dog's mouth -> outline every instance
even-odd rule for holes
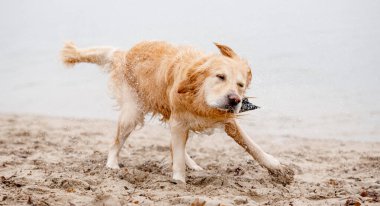
[[[255,110],[261,107],[254,105],[250,102],[249,103],[248,98],[243,98],[240,108],[237,104],[236,106],[227,105],[220,107],[215,107],[219,110],[230,113],[240,113],[252,110]],[[239,111],[236,110],[239,109]]]
[[[230,105],[223,102],[222,104],[218,104],[208,105],[211,107],[220,111],[224,113],[239,113],[240,108],[241,104],[235,105]]]
[[[238,106],[235,106],[225,105],[224,110],[230,113],[239,113],[237,112]]]
[[[238,113],[237,108],[238,110],[238,106],[222,105],[224,106],[214,106],[214,108],[220,111],[227,113]]]

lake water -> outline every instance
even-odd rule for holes
[[[263,108],[247,115],[241,120],[248,124],[255,124],[265,127],[269,133],[281,136],[292,136],[318,138],[332,138],[358,140],[380,140],[380,1],[320,1],[207,1],[195,0],[189,2],[169,1],[66,1],[47,0],[33,1],[20,1],[2,0],[0,6],[0,113],[27,113],[60,116],[117,119],[117,113],[113,108],[114,102],[109,97],[107,89],[107,75],[92,65],[80,65],[70,70],[64,68],[59,61],[59,51],[65,41],[72,40],[80,46],[112,45],[126,50],[136,43],[143,40],[163,40],[178,44],[187,44],[208,52],[216,52],[212,42],[219,42],[228,45],[249,61],[253,69],[253,83],[248,93],[258,98],[252,100]]]

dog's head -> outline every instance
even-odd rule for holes
[[[250,82],[252,77],[250,68],[247,62],[239,57],[232,49],[227,46],[215,43],[221,54],[213,55],[199,62],[198,64],[194,65],[186,80],[180,85],[178,92],[181,93],[185,93],[190,92],[196,94],[201,98],[206,107],[210,109],[218,110],[218,112],[227,113],[233,112],[234,113],[238,113],[241,107],[243,96]],[[197,104],[202,104],[199,100]]]

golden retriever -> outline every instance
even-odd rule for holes
[[[121,113],[119,118],[116,137],[109,152],[106,167],[119,169],[118,159],[119,153],[126,139],[137,125],[142,125],[146,114],[160,115],[164,121],[169,123],[171,134],[172,177],[175,182],[185,183],[186,164],[189,168],[196,170],[203,170],[190,158],[185,149],[189,131],[201,132],[208,129],[222,126],[228,134],[254,158],[282,183],[286,184],[292,181],[294,172],[272,156],[266,153],[242,130],[236,119],[236,114],[240,111],[241,101],[252,77],[251,70],[247,62],[238,56],[229,46],[214,43],[221,53],[215,54],[206,54],[190,47],[180,46],[175,46],[165,42],[153,41],[147,41],[138,44],[126,51],[105,47],[99,47],[83,49],[79,49],[72,43],[67,43],[61,53],[62,60],[68,67],[81,62],[92,63],[102,66],[110,73],[112,91],[120,108]]]

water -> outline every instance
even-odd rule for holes
[[[107,76],[93,65],[80,65],[71,70],[63,69],[57,54],[65,41],[72,40],[80,46],[111,45],[126,49],[143,40],[164,40],[179,44],[187,44],[209,52],[216,52],[212,42],[218,42],[229,45],[250,62],[253,69],[254,79],[248,95],[257,97],[254,102],[262,108],[243,118],[246,124],[254,124],[264,127],[269,133],[281,136],[292,136],[362,140],[380,140],[380,93],[379,89],[380,71],[380,1],[361,1],[242,1],[238,3],[231,1],[206,1],[197,0],[186,3],[182,2],[160,1],[155,2],[141,1],[54,1],[50,0],[32,1],[19,1],[3,0],[0,4],[0,112],[11,113],[27,113],[60,116],[117,119],[117,115],[107,90]]]

